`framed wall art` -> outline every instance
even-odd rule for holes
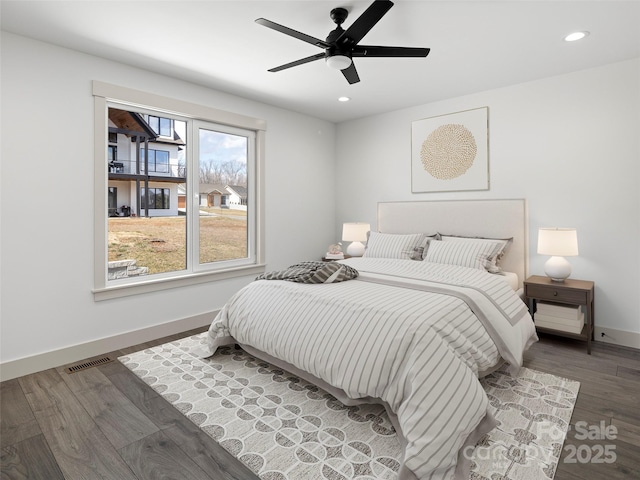
[[[412,122],[412,159],[411,180],[413,193],[428,192],[489,190],[488,112],[488,106],[475,109],[423,119]]]

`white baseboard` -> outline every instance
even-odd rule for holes
[[[57,350],[2,363],[0,367],[0,381],[8,380],[33,373],[86,359],[92,357],[178,333],[209,325],[217,313],[217,311],[210,312],[158,325]],[[595,340],[600,342],[640,349],[640,333],[625,331],[595,326]]]
[[[209,325],[215,317],[217,311],[206,313],[145,328],[65,348],[6,362],[0,364],[0,381],[8,380],[33,373],[86,359],[113,351],[204,326]]]
[[[602,327],[595,326],[594,331],[594,337],[596,341],[611,344],[640,349],[640,333],[635,332],[631,332]]]

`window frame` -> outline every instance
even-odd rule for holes
[[[173,125],[170,118],[166,117],[162,117],[157,115],[148,114],[145,115],[147,123],[151,126],[152,129],[158,136],[166,138],[172,138],[174,130]],[[163,120],[169,120],[169,134],[165,136],[162,132],[162,128]],[[152,122],[152,118],[154,125],[157,121],[158,128],[157,131]]]
[[[148,149],[149,155],[148,161],[149,167],[149,172],[158,173],[169,173],[170,168],[170,152],[167,150],[152,149],[150,148]],[[166,163],[162,163],[159,165],[166,167],[166,171],[157,171],[157,152],[166,153]],[[141,147],[141,155],[144,155],[145,149]],[[152,163],[151,158],[151,152],[153,152],[153,166],[150,164]],[[142,170],[144,167],[142,164]]]
[[[111,162],[115,162],[118,161],[118,157],[117,153],[118,149],[117,145],[108,145],[107,150],[108,148],[107,155],[107,160]]]
[[[148,191],[153,191],[153,197],[154,199],[153,206],[148,208],[150,209],[163,210],[170,209],[170,188],[154,187],[150,187]],[[141,194],[138,200],[142,209],[147,208],[145,207],[147,196],[144,187],[141,187]],[[157,201],[158,197],[162,198],[161,202],[162,206],[160,207],[157,206]],[[163,192],[159,195],[157,191]]]
[[[264,248],[264,167],[266,124],[263,120],[159,95],[93,80],[92,88],[94,103],[94,164],[95,168],[94,189],[94,236],[95,240],[94,269],[94,300],[98,301],[244,276],[254,276],[265,271]],[[107,162],[108,132],[108,115],[109,101],[135,108],[149,109],[169,115],[176,115],[198,121],[251,131],[255,136],[255,162],[248,187],[254,198],[247,219],[248,240],[251,250],[246,261],[218,262],[205,269],[194,265],[192,269],[140,277],[134,280],[114,283],[107,280],[108,268],[108,214],[107,203],[108,181]],[[190,191],[188,181],[187,208],[197,212],[199,200],[198,192]],[[188,242],[192,251],[197,242],[193,237]],[[188,235],[193,236],[193,230],[187,220]]]

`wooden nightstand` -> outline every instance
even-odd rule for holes
[[[537,302],[542,301],[575,306],[584,306],[585,324],[580,334],[536,326],[537,331],[565,337],[583,340],[587,342],[587,353],[591,355],[591,342],[594,336],[594,282],[590,281],[567,279],[562,283],[553,281],[547,276],[531,276],[524,281],[524,293],[531,315],[535,314]]]
[[[322,259],[323,262],[330,262],[338,260],[336,259],[329,259],[323,256]],[[352,256],[344,254],[344,259],[345,259],[352,258],[350,257]]]

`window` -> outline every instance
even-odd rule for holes
[[[108,214],[110,218],[117,215],[117,187],[108,187]]]
[[[172,123],[171,119],[155,116],[147,115],[143,118],[147,119],[147,121],[156,134],[167,137],[172,137]]]
[[[148,149],[148,172],[165,173],[169,173],[169,158],[170,152],[161,150]],[[142,166],[141,164],[142,171],[144,171],[144,161],[145,149],[141,149]]]
[[[170,189],[162,188],[154,188],[148,189],[148,196],[147,193],[147,189],[142,188],[140,200],[141,208],[146,209],[148,204],[148,209],[170,209]],[[149,200],[147,204],[147,199]]]
[[[109,162],[115,161],[118,159],[117,154],[117,146],[109,145],[108,148],[108,157],[107,157]]]
[[[262,164],[265,126],[263,121],[202,106],[94,81],[96,166],[96,255],[95,298],[99,300],[237,276],[254,275],[263,271]],[[130,166],[126,178],[109,179],[109,161],[115,159]],[[168,133],[172,138],[171,142],[158,139]],[[109,143],[117,143],[118,151],[109,149]]]

